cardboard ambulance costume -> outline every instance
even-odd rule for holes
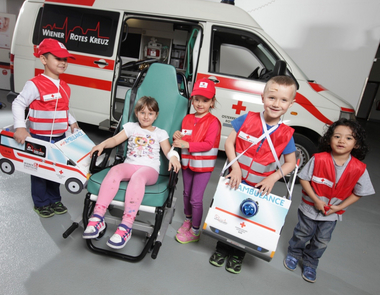
[[[290,182],[290,189],[286,185],[288,193],[286,198],[271,194],[262,195],[257,188],[240,183],[238,190],[231,189],[229,185],[229,180],[223,176],[220,177],[216,191],[205,221],[203,228],[204,233],[223,242],[233,246],[269,262],[274,256],[285,219],[291,204],[291,196],[294,185],[299,163],[299,156],[297,156],[297,163],[292,175]],[[223,168],[222,174],[233,163],[241,158],[246,151],[266,137],[266,141],[270,141],[271,150],[277,167],[281,167],[269,135],[271,131],[267,129],[261,113],[262,124],[264,133],[259,138],[251,139],[251,145],[247,148],[236,158]],[[280,125],[278,125],[271,128],[276,128]]]
[[[90,154],[91,149],[95,145],[82,130],[80,130],[57,142],[51,143],[31,137],[27,137],[24,144],[19,144],[13,138],[14,131],[12,126],[0,130],[0,167],[1,171],[7,174],[13,174],[15,170],[59,183],[64,184],[67,190],[73,194],[79,194],[86,185],[89,176]]]

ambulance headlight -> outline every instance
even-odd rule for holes
[[[356,120],[355,115],[356,114],[352,111],[345,111],[341,110],[340,115],[339,119],[340,117],[340,119],[344,118],[346,119],[355,121]]]
[[[248,217],[252,217],[257,214],[259,208],[258,203],[254,201],[250,198],[246,198],[248,199],[243,200],[240,206],[240,210],[244,216]]]

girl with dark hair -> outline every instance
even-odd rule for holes
[[[331,125],[320,141],[320,153],[315,154],[298,175],[302,188],[302,200],[298,209],[298,223],[289,242],[288,252],[283,265],[289,270],[293,271],[297,266],[299,259],[303,260],[303,267],[302,278],[311,283],[316,282],[316,271],[320,258],[326,249],[338,220],[342,220],[342,215],[350,205],[356,202],[363,196],[371,195],[375,193],[365,164],[360,161],[365,158],[368,148],[365,142],[365,131],[358,122],[345,119],[340,119]]]

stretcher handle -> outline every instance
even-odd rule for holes
[[[71,236],[71,233],[79,227],[79,223],[75,222],[73,222],[73,223],[63,234],[63,238],[65,238],[66,239],[70,234]]]

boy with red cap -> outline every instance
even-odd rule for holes
[[[218,119],[210,113],[210,110],[215,107],[215,87],[214,82],[204,77],[196,82],[191,94],[192,104],[196,112],[185,117],[182,123],[182,131],[176,131],[173,136],[173,146],[182,149],[182,172],[184,188],[184,211],[186,219],[179,229],[175,239],[182,244],[198,241],[200,236],[200,228],[203,212],[203,195],[215,165],[217,157],[221,133],[221,125]]]
[[[54,39],[47,38],[40,43],[34,56],[39,58],[44,66],[44,73],[37,76],[26,82],[25,86],[21,92],[16,98],[12,104],[12,110],[14,121],[14,139],[19,143],[23,145],[27,136],[50,142],[55,142],[65,138],[65,133],[69,125],[72,132],[79,127],[75,119],[69,113],[70,88],[65,82],[59,79],[59,75],[65,72],[68,65],[67,58],[74,58],[62,43]],[[67,212],[67,208],[62,203],[58,183],[31,175],[31,191],[34,204],[34,210],[40,217],[50,217],[56,214],[63,214]],[[29,106],[29,113],[30,129],[29,134],[26,128],[25,119],[25,109]]]

